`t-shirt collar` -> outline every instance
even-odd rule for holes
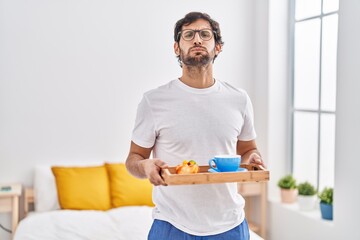
[[[176,86],[188,92],[199,94],[206,94],[218,91],[219,89],[219,85],[218,81],[214,79],[214,83],[212,86],[205,88],[194,88],[187,85],[183,83],[180,79],[176,79],[174,82]]]

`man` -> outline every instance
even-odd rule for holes
[[[253,114],[252,105],[248,96],[245,91],[235,88],[224,82],[213,78],[213,64],[215,59],[222,50],[223,43],[218,23],[205,13],[191,12],[176,23],[174,33],[174,50],[182,69],[182,76],[158,88],[144,94],[143,98],[139,105],[129,155],[126,162],[127,169],[135,176],[141,178],[148,178],[154,186],[153,195],[153,200],[156,205],[153,212],[154,221],[148,236],[148,240],[206,239],[210,240],[229,239],[249,239],[249,231],[243,210],[245,201],[237,192],[237,183],[195,185],[167,186],[159,173],[162,168],[178,165],[185,159],[193,159],[200,165],[207,165],[209,159],[218,154],[237,154],[242,156],[242,162],[262,164],[261,158],[256,146],[255,139],[256,135],[253,124]],[[154,158],[149,158],[152,151]]]

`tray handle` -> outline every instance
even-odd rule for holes
[[[267,170],[261,165],[256,164],[250,163],[252,164],[248,164],[242,163],[244,164],[240,164],[240,167],[248,169],[250,171],[259,171],[259,170],[263,171]]]

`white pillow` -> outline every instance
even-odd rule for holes
[[[40,212],[56,210],[60,209],[60,204],[59,206],[56,184],[54,176],[51,170],[51,166],[69,166],[73,167],[80,166],[78,167],[89,166],[99,166],[105,163],[97,161],[97,162],[64,162],[58,164],[46,165],[40,165],[35,167],[34,180],[34,203],[35,211]]]
[[[58,201],[57,191],[56,186],[55,179],[51,170],[51,166],[38,166],[35,168],[34,185],[34,203],[35,211],[39,211],[39,212],[55,210],[60,209]]]

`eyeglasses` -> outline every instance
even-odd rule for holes
[[[205,41],[209,41],[213,36],[216,33],[210,29],[193,30],[189,29],[188,30],[180,31],[178,34],[178,40],[180,35],[185,41],[189,41],[193,40],[197,32],[198,33],[199,33],[200,38]]]

